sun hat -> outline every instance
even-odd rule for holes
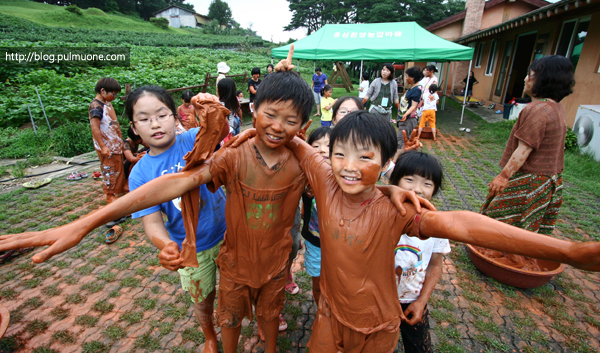
[[[225,63],[227,62],[219,62],[217,65],[217,72],[220,73],[225,73],[225,74],[229,72],[230,71],[230,67]]]

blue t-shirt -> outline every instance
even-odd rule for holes
[[[199,128],[194,128],[177,136],[176,141],[168,150],[156,156],[145,154],[133,168],[129,177],[129,186],[132,191],[144,184],[166,173],[178,173],[185,166],[184,155],[193,149],[194,144]],[[197,252],[209,249],[216,245],[223,239],[226,228],[225,219],[225,193],[219,188],[214,194],[208,191],[207,186],[203,185],[199,188],[200,196],[200,208],[196,242]],[[139,218],[160,211],[167,215],[168,220],[165,225],[171,240],[175,241],[180,247],[185,237],[185,231],[182,218],[180,198],[134,213],[132,218]]]
[[[314,92],[319,93],[321,92],[321,90],[324,86],[327,79],[327,78],[326,74],[322,73],[320,74],[322,75],[318,75],[315,73],[312,78],[314,85]]]

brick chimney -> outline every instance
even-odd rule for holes
[[[485,5],[485,0],[467,0],[465,5],[466,11],[465,19],[463,24],[462,35],[463,36],[473,33],[481,29],[482,18]]]

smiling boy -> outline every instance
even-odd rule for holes
[[[400,320],[405,320],[397,295],[393,250],[402,234],[426,239],[430,237],[445,238],[524,255],[567,263],[583,269],[600,270],[599,261],[594,261],[600,252],[600,242],[578,244],[560,240],[512,227],[472,212],[463,211],[441,212],[425,210],[418,215],[412,205],[407,205],[407,214],[401,215],[387,198],[374,186],[381,172],[385,170],[397,148],[394,127],[382,117],[360,111],[348,114],[331,132],[330,166],[312,146],[297,138],[287,145],[298,158],[314,192],[317,205],[322,253],[321,280],[321,298],[308,347],[311,353],[347,352],[392,353],[398,341]]]

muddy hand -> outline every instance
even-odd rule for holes
[[[300,138],[305,141],[306,141],[306,133],[312,122],[312,119],[310,119],[304,127],[297,132],[296,136]]]
[[[403,204],[407,202],[413,203],[418,214],[422,212],[422,206],[429,210],[436,211],[438,210],[427,200],[416,195],[415,191],[410,191],[394,186],[390,187],[390,198],[392,202],[403,216],[406,215],[406,209]]]
[[[406,318],[405,322],[412,326],[413,326],[421,321],[425,307],[419,301],[415,301],[409,305],[404,313],[406,317]]]
[[[504,177],[501,173],[493,179],[489,186],[488,198],[493,197],[501,193],[508,185],[508,178]]]
[[[290,71],[294,69],[295,65],[292,64],[294,48],[294,44],[291,44],[288,54],[287,58],[280,61],[275,67],[275,71]]]
[[[169,242],[161,251],[158,256],[159,258],[159,263],[165,268],[172,271],[175,271],[182,268],[181,264],[183,260],[180,253],[178,244],[174,242]]]
[[[418,131],[417,129],[413,129],[411,133],[410,139],[407,138],[407,135],[405,130],[402,131],[404,143],[403,152],[407,152],[411,150],[416,150],[422,147],[423,146],[422,144],[417,137],[418,135]]]
[[[222,146],[224,147],[228,147],[235,148],[239,146],[246,141],[256,136],[256,129],[252,128],[248,128],[250,129],[245,130],[239,134],[233,137]]]
[[[31,258],[34,263],[40,263],[45,261],[55,255],[63,252],[78,244],[86,234],[77,234],[81,227],[74,227],[69,224],[58,228],[36,232],[30,232],[17,234],[5,235],[0,236],[0,251],[41,246],[48,246],[50,247],[38,253]]]

